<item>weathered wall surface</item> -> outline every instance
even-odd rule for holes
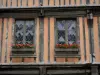
[[[99,0],[88,0],[90,1],[86,0],[88,1],[84,0],[44,0],[41,2],[38,1],[40,0],[0,0],[0,7],[33,7],[42,6],[40,5],[45,6],[67,6],[71,5],[72,6],[84,5],[89,4],[95,4],[93,5],[97,4],[100,4]]]

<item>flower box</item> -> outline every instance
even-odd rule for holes
[[[75,49],[79,48],[79,45],[77,44],[56,44],[56,48],[69,49]]]
[[[79,49],[77,48],[65,48],[67,49],[63,48],[55,48],[55,56],[60,57],[70,57],[79,56]]]
[[[34,48],[34,45],[32,44],[12,44],[12,48],[15,49],[27,49],[28,48],[29,49]]]
[[[77,48],[65,48],[67,49],[63,48],[56,48],[55,51],[60,51],[61,52],[62,51],[67,52],[71,51],[69,52],[75,51],[79,51],[79,49]]]
[[[27,52],[31,51],[35,51],[34,48],[24,48],[18,49],[12,48],[12,51],[24,51],[22,52],[29,51]]]
[[[33,48],[26,48],[16,49],[12,48],[12,52],[11,56],[33,56],[35,53],[35,49]]]

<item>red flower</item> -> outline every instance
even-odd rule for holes
[[[56,44],[56,48],[79,48],[79,45],[74,43],[75,44]]]

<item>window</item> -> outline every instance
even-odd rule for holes
[[[56,24],[56,37],[57,41],[56,39],[56,44],[66,44],[64,43],[68,44],[72,44],[76,43],[77,39],[76,38],[77,34],[76,29],[76,20],[72,19],[73,20],[61,19],[57,19]]]
[[[34,30],[35,26],[34,20],[16,20],[15,31],[15,44],[34,44],[34,32],[35,28]]]

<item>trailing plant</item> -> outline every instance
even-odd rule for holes
[[[14,44],[13,43],[12,48],[16,49],[29,48],[34,48],[34,44]]]
[[[56,44],[56,48],[66,48],[64,49],[69,48],[79,48],[79,45],[77,44]]]

